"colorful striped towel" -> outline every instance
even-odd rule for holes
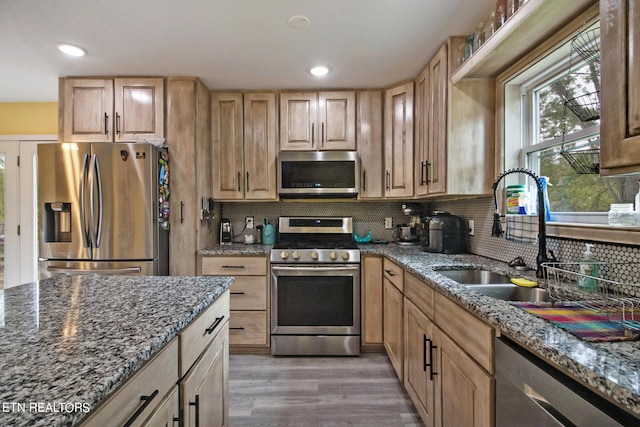
[[[548,303],[538,303],[516,302],[514,305],[530,313],[548,321],[582,339],[591,342],[608,342],[632,340],[636,340],[640,337],[640,333],[625,328],[605,313],[599,312],[575,305],[559,304],[552,305]]]

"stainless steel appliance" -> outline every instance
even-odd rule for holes
[[[229,219],[223,218],[222,217],[220,225],[220,244],[231,244],[233,239],[233,232],[232,225]]]
[[[635,417],[612,404],[503,336],[495,339],[496,401],[496,426],[542,427],[549,426],[606,426],[639,425],[639,420]]]
[[[281,152],[278,157],[278,194],[282,197],[347,197],[354,198],[358,195],[359,183],[359,159],[356,151],[306,151],[304,152]]]
[[[420,241],[424,251],[436,253],[455,254],[463,251],[465,239],[464,222],[460,217],[444,212],[435,212],[433,216],[423,218],[420,234]]]
[[[89,274],[168,275],[168,231],[161,227],[159,218],[162,214],[159,204],[159,150],[151,144],[103,143],[58,143],[38,145],[38,195],[40,278],[58,274]]]
[[[421,217],[424,211],[422,206],[417,203],[403,203],[401,206],[403,213],[409,217],[409,223],[398,225],[396,230],[397,236],[396,244],[404,245],[420,245],[420,237]]]
[[[358,355],[360,351],[360,253],[353,239],[352,217],[280,217],[278,230],[279,238],[270,253],[271,269],[271,352],[275,355]]]

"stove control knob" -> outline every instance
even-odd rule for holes
[[[346,261],[349,260],[350,254],[349,256],[349,252],[343,252],[342,257],[342,259]]]
[[[337,258],[337,253],[334,251],[333,250],[330,254],[330,259],[332,260],[336,260]]]
[[[288,252],[284,251],[283,250],[280,254],[281,259],[287,259],[289,255]]]
[[[318,252],[317,251],[313,251],[311,254],[311,258],[314,260],[318,260],[319,256]]]
[[[292,256],[294,260],[298,260],[300,257],[300,255],[298,251],[294,251],[292,254]]]

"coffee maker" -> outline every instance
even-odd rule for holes
[[[231,244],[233,237],[232,225],[229,219],[222,217],[220,225],[220,244]]]
[[[420,238],[419,234],[421,225],[421,217],[423,213],[423,207],[417,203],[403,203],[401,206],[403,213],[409,217],[409,222],[404,224],[399,224],[397,227],[397,239],[396,243],[402,245],[420,245]]]

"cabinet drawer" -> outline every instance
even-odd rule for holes
[[[230,288],[231,299],[230,304],[231,310],[266,310],[267,306],[267,280],[266,276],[242,276],[236,278]]]
[[[383,268],[384,276],[399,290],[403,293],[403,269],[399,266],[393,262],[386,258],[385,257],[383,264]]]
[[[433,319],[434,313],[434,290],[429,286],[411,274],[406,274],[404,280],[404,295],[409,299],[424,313],[428,316]]]
[[[230,345],[239,345],[266,346],[268,343],[268,320],[266,311],[232,311],[230,321]]]
[[[160,404],[178,380],[178,340],[174,339],[139,370],[122,386],[94,411],[82,425],[87,426],[124,425],[145,402],[141,401],[141,396],[153,396],[145,408],[135,419],[131,425],[140,426],[143,422]],[[163,375],[158,375],[159,371]]]
[[[219,257],[202,257],[202,275],[215,275],[234,276],[257,275],[267,275],[267,258],[259,256],[237,256],[233,257],[229,256],[223,256]]]
[[[493,341],[495,334],[494,328],[479,319],[443,295],[436,292],[434,300],[435,304],[435,323],[460,347],[488,372],[492,374],[494,370],[493,365]]]
[[[214,338],[228,320],[230,311],[230,297],[228,289],[209,307],[203,312],[184,330],[179,334],[180,344],[180,376],[184,376],[206,347]]]

